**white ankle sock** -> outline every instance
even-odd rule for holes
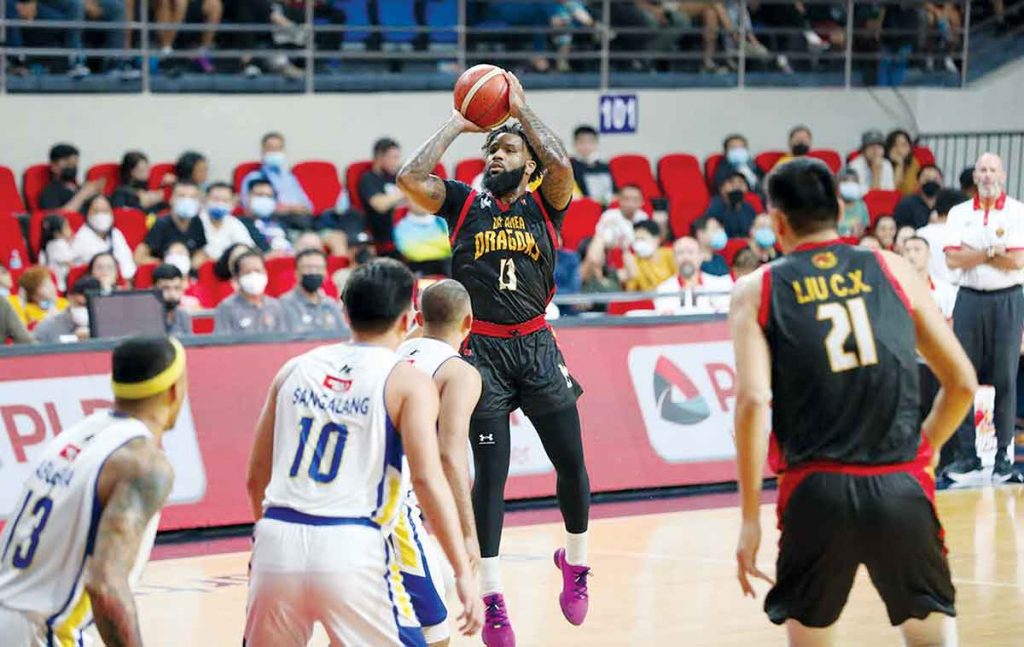
[[[579,566],[587,564],[587,539],[588,535],[586,531],[582,533],[571,533],[567,531],[565,534],[565,544],[566,548],[565,559],[567,563]]]
[[[483,595],[488,595],[502,592],[502,588],[500,570],[500,557],[483,558],[481,560],[481,590]]]

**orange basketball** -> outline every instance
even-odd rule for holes
[[[467,69],[457,80],[454,90],[454,107],[467,119],[478,126],[488,130],[498,126],[509,118],[509,87],[502,68],[487,64],[480,64]]]

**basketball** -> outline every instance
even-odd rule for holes
[[[456,82],[454,90],[454,107],[471,122],[484,129],[492,129],[503,123],[509,116],[509,87],[502,68],[487,64],[481,64],[472,67],[465,71]]]

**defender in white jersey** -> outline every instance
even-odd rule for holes
[[[165,338],[130,338],[114,349],[112,362],[114,409],[93,414],[57,435],[41,452],[20,496],[18,508],[8,521],[0,541],[0,643],[6,647],[67,646],[89,644],[85,631],[93,622],[106,645],[142,646],[142,639],[131,590],[149,556],[157,528],[159,512],[171,488],[174,473],[160,446],[161,435],[174,426],[187,390],[184,349],[176,340]]]
[[[322,623],[333,645],[426,645],[389,542],[410,477],[422,506],[431,517],[440,542],[455,571],[458,594],[465,608],[459,622],[465,635],[475,633],[482,625],[483,609],[477,600],[478,590],[460,534],[454,503],[442,470],[434,427],[438,411],[438,397],[432,382],[394,353],[408,327],[414,278],[403,264],[382,258],[355,270],[347,283],[343,299],[354,342],[318,348],[288,362],[275,378],[259,421],[249,471],[248,492],[256,520],[244,643],[249,647],[285,647],[307,645],[315,622]],[[408,456],[408,473],[403,467],[403,454]]]
[[[443,280],[422,291],[417,322],[422,328],[423,336],[405,342],[398,349],[399,355],[432,378],[440,395],[438,439],[443,469],[454,496],[464,539],[474,569],[478,567],[480,554],[470,493],[471,485],[468,463],[467,443],[470,419],[481,393],[481,378],[476,368],[461,358],[457,350],[469,333],[473,319],[469,295],[461,284],[453,280]],[[446,621],[445,588],[440,556],[423,523],[423,517],[413,492],[408,489],[392,539],[403,581],[423,630],[426,641],[432,647],[448,645],[450,634]]]

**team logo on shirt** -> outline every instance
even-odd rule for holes
[[[661,417],[667,421],[683,425],[694,425],[708,418],[711,414],[708,403],[688,376],[677,366],[666,357],[660,356],[655,366],[653,381],[654,394]],[[675,391],[683,396],[681,400],[674,397]]]
[[[331,391],[339,393],[347,392],[351,389],[353,382],[351,379],[346,379],[330,375],[326,375],[322,383],[323,387]]]
[[[838,261],[834,253],[830,251],[822,252],[814,255],[811,259],[812,264],[819,269],[825,270],[833,268],[837,265]]]
[[[80,452],[80,448],[73,444],[68,444],[63,448],[59,454],[60,457],[70,462],[72,462],[76,459]]]

